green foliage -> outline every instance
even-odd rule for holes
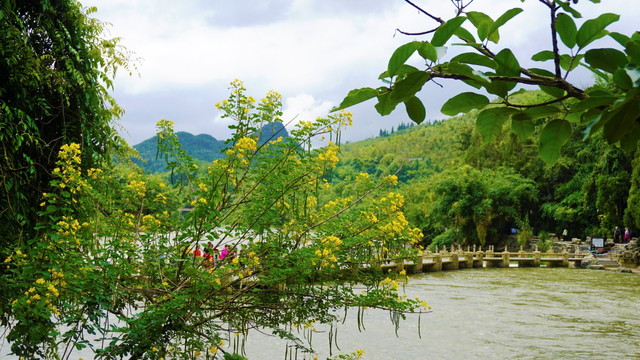
[[[526,214],[523,220],[516,219],[516,223],[518,227],[517,238],[518,244],[522,247],[526,246],[528,242],[532,239],[533,235],[533,230],[530,224],[529,225],[529,220]]]
[[[424,106],[415,102],[416,94],[440,78],[454,79],[471,86],[475,90],[455,95],[445,102],[440,111],[445,114],[450,115],[485,109],[478,118],[477,126],[485,141],[495,140],[498,130],[507,120],[511,120],[511,128],[522,140],[534,134],[539,137],[538,148],[541,159],[553,164],[560,158],[560,152],[572,133],[572,122],[588,125],[584,131],[585,137],[592,136],[601,130],[609,144],[616,144],[630,152],[635,151],[640,135],[639,115],[640,101],[640,34],[627,35],[608,32],[607,27],[619,19],[618,14],[604,13],[577,26],[575,21],[582,17],[576,9],[578,2],[539,1],[549,13],[551,36],[550,50],[543,50],[533,56],[533,60],[548,68],[523,68],[520,61],[508,47],[495,51],[488,42],[498,45],[500,40],[499,28],[516,17],[524,10],[517,8],[509,9],[495,20],[483,12],[466,10],[473,2],[454,1],[455,17],[445,20],[414,4],[409,3],[431,19],[438,22],[436,28],[425,33],[433,34],[430,41],[415,41],[402,45],[391,55],[387,69],[379,78],[390,86],[377,89],[367,88],[351,91],[334,112],[375,97],[379,101],[375,106],[381,115],[389,115],[401,101],[405,103],[408,116],[418,124],[423,120]],[[588,69],[606,85],[580,89],[566,80],[579,64]],[[550,95],[552,99],[533,103],[519,103],[512,97],[518,93],[517,85],[537,85],[541,90]],[[444,55],[448,43],[452,46],[464,46],[475,51],[457,55],[446,62]],[[609,35],[618,43],[620,48],[591,48],[597,40]],[[424,70],[405,64],[416,51],[426,60]],[[503,108],[490,107],[490,101],[479,89],[498,97],[494,102]],[[567,54],[557,46],[558,39],[570,50]],[[519,17],[521,21],[536,21],[529,17]]]
[[[399,321],[405,312],[428,311],[426,303],[397,295],[405,274],[383,274],[379,266],[385,253],[398,261],[415,258],[421,231],[411,227],[401,211],[405,198],[385,188],[396,186],[398,177],[389,175],[379,182],[362,175],[356,179],[356,196],[328,197],[323,194],[331,187],[326,178],[337,162],[338,147],[334,144],[316,150],[309,147],[311,137],[335,134],[352,121],[350,112],[299,123],[286,141],[280,137],[261,143],[259,124],[278,121],[282,96],[272,91],[259,103],[246,94],[241,82],[233,81],[230,98],[218,105],[224,116],[234,119],[234,135],[229,141],[222,158],[210,162],[203,171],[196,171],[198,166],[182,147],[170,121],[158,121],[158,148],[171,154],[171,168],[185,175],[184,187],[170,187],[161,177],[124,167],[84,168],[80,144],[62,145],[49,188],[39,208],[38,236],[29,239],[24,246],[12,246],[4,262],[2,289],[7,298],[6,317],[12,322],[7,337],[13,353],[26,358],[54,359],[75,349],[90,348],[97,358],[161,359],[166,358],[194,360],[209,357],[242,358],[240,343],[250,329],[270,330],[304,352],[311,352],[310,343],[315,323],[330,324],[340,319],[339,310],[346,307],[390,310],[392,321]],[[196,253],[199,248],[220,248],[227,244],[231,253],[217,263]],[[177,209],[186,202],[192,210],[182,215]],[[359,352],[344,358],[360,358]]]
[[[551,238],[549,233],[545,231],[540,231],[538,234],[538,240],[537,247],[538,245],[538,250],[542,252],[546,252],[549,251],[553,243],[553,239]]]
[[[521,217],[521,207],[536,200],[536,191],[533,183],[519,175],[510,173],[504,170],[478,170],[468,165],[464,165],[460,168],[448,170],[433,177],[430,196],[429,215],[436,225],[436,229],[454,228],[460,239],[461,244],[473,244],[484,245],[490,238],[494,243],[499,229],[503,229],[511,222],[515,221]]]
[[[452,228],[447,230],[434,237],[428,248],[432,251],[436,251],[436,249],[443,249],[443,247],[450,247],[454,243],[458,242],[460,239],[458,234],[457,229]]]
[[[78,2],[64,0],[18,1],[2,0],[0,4],[0,129],[1,155],[0,161],[0,241],[3,245],[0,249],[0,257],[7,258],[16,250],[34,247],[33,239],[40,235],[35,229],[38,221],[37,207],[43,200],[43,194],[52,191],[51,182],[55,177],[56,155],[64,144],[77,143],[83,148],[81,164],[84,170],[109,163],[117,149],[123,150],[124,142],[117,134],[114,125],[122,112],[108,92],[117,68],[127,68],[129,55],[118,44],[118,39],[102,38],[103,24],[87,15],[96,9],[83,9]],[[11,298],[15,294],[3,286],[0,296],[0,319],[4,326],[9,320]],[[0,274],[2,284],[14,275],[3,269]]]

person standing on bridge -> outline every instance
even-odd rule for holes
[[[625,243],[629,243],[630,239],[630,233],[629,229],[625,227],[624,240]]]

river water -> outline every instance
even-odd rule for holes
[[[555,268],[527,268],[493,269],[483,268],[412,275],[406,289],[409,297],[419,296],[432,306],[432,312],[421,316],[421,338],[418,333],[417,317],[408,317],[400,326],[397,338],[387,312],[370,310],[364,317],[365,332],[358,332],[355,311],[351,314],[338,333],[338,344],[345,353],[361,349],[365,351],[364,359],[627,359],[640,358],[640,276],[607,271]],[[246,343],[248,359],[282,359],[284,355],[284,342],[250,336]],[[314,348],[320,351],[319,359],[325,359],[328,354],[327,336],[316,335]]]
[[[369,310],[364,315],[365,331],[358,331],[355,311],[350,312],[344,325],[339,325],[337,344],[343,352],[365,351],[364,359],[556,359],[625,359],[640,358],[640,276],[607,271],[555,268],[524,268],[496,269],[482,268],[411,275],[405,290],[409,297],[420,297],[432,305],[432,312],[421,316],[419,332],[417,316],[409,316],[401,323],[397,335],[387,312]],[[249,335],[245,348],[248,359],[284,359],[286,343],[279,339],[254,333]],[[314,334],[314,348],[322,360],[329,356],[328,335]],[[13,359],[6,354],[8,345],[4,344],[0,358]],[[91,358],[90,354],[78,354],[86,360]],[[305,359],[304,354],[298,354],[298,359]]]

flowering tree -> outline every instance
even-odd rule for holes
[[[30,247],[16,247],[4,261],[8,275],[3,286],[13,294],[10,307],[12,352],[21,356],[45,358],[70,358],[73,349],[91,348],[97,358],[165,359],[221,358],[225,352],[238,350],[228,346],[229,340],[235,345],[252,328],[266,329],[290,341],[292,347],[313,353],[309,340],[317,323],[330,324],[338,319],[336,310],[344,307],[388,309],[398,316],[407,311],[427,311],[425,302],[398,296],[399,284],[406,274],[383,274],[379,266],[385,253],[399,261],[414,257],[421,232],[409,226],[402,213],[403,197],[387,188],[396,186],[397,178],[390,175],[377,185],[364,174],[358,178],[357,192],[353,196],[322,201],[322,191],[329,186],[326,177],[338,160],[336,143],[315,150],[309,146],[312,136],[334,136],[352,121],[350,112],[298,123],[287,139],[277,135],[262,144],[258,143],[261,126],[280,119],[281,96],[271,91],[260,102],[247,95],[241,81],[232,81],[230,98],[216,105],[233,123],[234,132],[223,157],[201,169],[180,147],[170,121],[158,121],[159,148],[173,156],[171,167],[187,176],[180,196],[163,185],[150,186],[151,178],[139,172],[117,177],[107,168],[82,169],[81,150],[77,143],[62,146],[51,186],[55,190],[45,194],[40,213],[40,237],[30,242]],[[210,245],[210,250],[228,245],[229,255],[216,262],[198,253]],[[182,216],[172,204],[178,196],[191,210]],[[375,195],[374,201],[360,202],[363,197]]]
[[[480,110],[475,127],[485,140],[496,139],[506,123],[522,140],[534,134],[539,138],[539,154],[546,161],[552,163],[558,158],[561,147],[567,142],[576,124],[588,125],[585,137],[602,130],[609,144],[616,144],[628,151],[635,151],[640,132],[638,117],[640,106],[640,34],[627,35],[608,31],[607,27],[620,18],[618,14],[604,13],[577,26],[582,14],[576,11],[579,1],[539,0],[540,5],[548,9],[550,15],[542,21],[549,21],[550,34],[548,47],[533,56],[532,60],[540,63],[541,67],[525,68],[510,48],[492,49],[499,44],[501,27],[524,11],[519,8],[510,9],[495,19],[482,12],[468,10],[473,0],[452,0],[456,10],[454,18],[445,20],[409,1],[404,0],[434,22],[434,28],[415,34],[405,34],[418,36],[427,35],[432,39],[425,41],[413,41],[401,46],[392,54],[387,67],[379,77],[386,85],[376,88],[368,87],[352,90],[335,110],[339,110],[373,98],[377,99],[376,109],[382,115],[388,115],[402,102],[405,106],[408,116],[418,124],[426,118],[426,109],[417,95],[428,84],[437,84],[438,79],[450,79],[462,82],[474,88],[472,92],[464,92],[450,98],[440,109],[443,114],[452,116],[476,109]],[[599,81],[598,85],[582,90],[567,80],[568,75],[579,66],[589,69]],[[536,86],[549,96],[533,104],[520,104],[514,97],[518,92],[517,85]],[[618,44],[618,48],[594,48],[596,40],[609,36]],[[424,66],[420,69],[405,63],[415,52],[424,60]],[[447,60],[447,44],[469,49]],[[492,102],[485,94],[493,96],[497,99]],[[536,21],[529,17],[526,22]],[[589,0],[596,4],[600,0]]]

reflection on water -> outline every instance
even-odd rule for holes
[[[413,275],[406,289],[409,297],[419,296],[429,302],[434,312],[421,316],[421,339],[417,330],[417,317],[410,317],[401,324],[397,338],[387,313],[370,311],[365,316],[366,331],[358,333],[355,312],[339,330],[338,343],[343,351],[349,352],[362,347],[366,352],[364,359],[572,359],[576,358],[595,359],[623,359],[640,358],[640,276],[603,271],[556,268],[516,269],[473,269]],[[247,352],[250,359],[283,358],[284,343],[271,339],[253,337],[248,339]],[[321,360],[329,354],[326,337],[314,336],[316,350],[321,350]]]
[[[417,330],[418,316],[409,316],[401,325],[396,338],[394,326],[390,323],[388,313],[380,311],[368,311],[363,318],[366,331],[358,332],[356,312],[351,312],[345,324],[339,326],[337,342],[343,352],[351,352],[361,348],[366,351],[364,359],[538,359],[623,359],[640,358],[640,276],[604,271],[557,268],[518,268],[514,269],[473,269],[413,275],[405,289],[409,297],[420,297],[432,305],[432,313],[421,316],[421,338]],[[283,359],[285,350],[285,341],[254,333],[247,338],[246,348],[248,359]],[[314,349],[320,352],[320,360],[330,355],[327,333],[314,335]],[[0,354],[6,353],[6,343]]]

